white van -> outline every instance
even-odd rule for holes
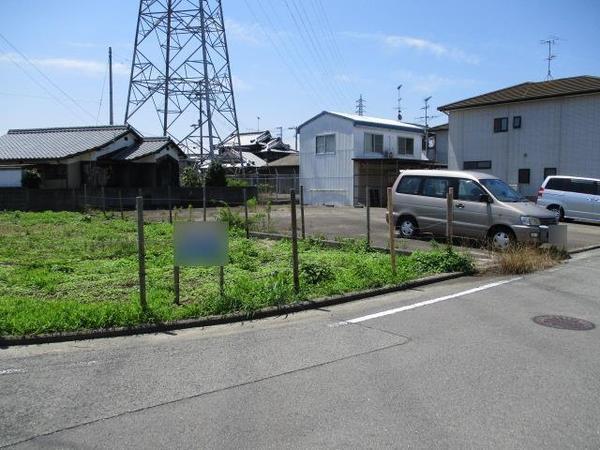
[[[559,220],[572,219],[600,222],[600,179],[578,177],[562,176],[549,176],[544,181],[538,192],[537,204],[544,207],[553,212]]]

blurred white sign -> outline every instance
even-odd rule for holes
[[[228,262],[228,241],[227,228],[226,224],[215,222],[177,222],[175,225],[174,240],[175,252],[175,266],[225,266]]]

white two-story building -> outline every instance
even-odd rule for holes
[[[579,76],[540,82],[528,82],[453,103],[437,108],[449,116],[448,155],[448,169],[487,171],[516,186],[523,195],[535,196],[545,177],[554,174],[600,178],[600,77]]]
[[[386,190],[393,182],[401,169],[431,167],[436,165],[428,160],[423,150],[423,127],[394,120],[375,118],[353,114],[324,111],[299,125],[300,184],[304,186],[305,203],[315,205],[362,205],[366,204],[367,188],[372,206],[385,206]]]

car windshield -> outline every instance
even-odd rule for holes
[[[527,201],[524,197],[513,189],[503,181],[499,179],[480,179],[480,183],[492,193],[494,197],[503,202],[516,202]]]

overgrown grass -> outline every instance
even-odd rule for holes
[[[568,258],[568,252],[559,250],[554,247],[546,248],[542,248],[525,245],[517,245],[505,251],[496,253],[495,257],[498,269],[501,273],[508,274],[526,274],[552,267],[564,260]]]
[[[225,268],[225,296],[219,295],[218,268],[185,267],[181,271],[181,306],[173,305],[173,276],[172,225],[165,223],[151,223],[145,225],[148,309],[143,312],[138,305],[136,223],[102,215],[83,215],[75,213],[6,213],[0,213],[0,335],[19,335],[113,327],[228,313],[234,311],[251,312],[266,306],[286,304],[301,300],[400,283],[429,274],[452,271],[471,271],[474,265],[467,256],[443,249],[415,253],[408,257],[399,256],[396,276],[391,273],[388,255],[366,251],[363,241],[346,241],[340,249],[325,248],[316,240],[301,241],[299,245],[301,288],[299,295],[292,290],[291,242],[244,239],[243,232],[234,227],[230,232],[230,263]],[[237,218],[230,222],[239,224]],[[229,217],[225,211],[222,218]]]

